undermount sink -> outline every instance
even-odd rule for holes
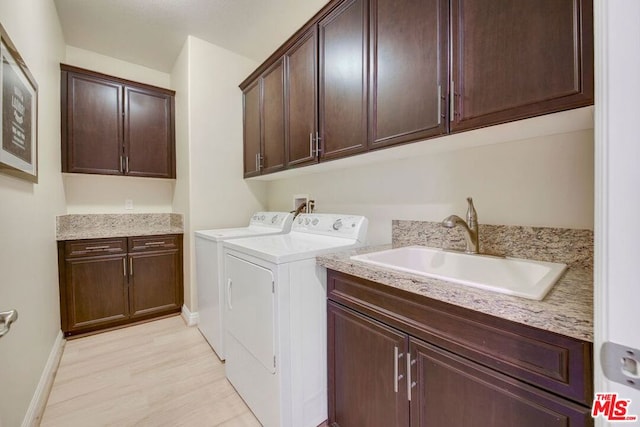
[[[535,300],[542,300],[567,268],[566,264],[555,263],[514,258],[507,258],[479,255],[473,255],[420,246],[410,246],[364,254],[350,257],[351,259],[379,266],[424,276],[453,282],[473,287]]]

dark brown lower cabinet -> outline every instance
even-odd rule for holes
[[[183,301],[182,235],[163,235],[138,237],[65,241],[58,242],[61,326],[65,337],[118,326],[163,315],[180,312]]]
[[[494,323],[488,316],[334,271],[328,271],[328,385],[329,425],[335,427],[445,426],[450,427],[573,427],[594,426],[589,407],[592,390],[591,344],[500,319]],[[479,323],[477,328],[461,327],[472,323]],[[486,351],[483,347],[496,347]]]

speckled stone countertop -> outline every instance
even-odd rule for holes
[[[144,214],[73,214],[56,216],[56,237],[57,241],[68,240],[136,236],[171,234],[183,234],[183,214],[167,213],[146,213]]]
[[[494,226],[480,227],[481,242],[484,236],[485,252],[523,258],[566,263],[568,268],[562,277],[541,302],[478,289],[441,280],[428,278],[372,265],[349,259],[353,255],[418,244],[423,246],[444,247],[456,246],[447,244],[439,223],[429,223],[410,221],[393,221],[393,245],[369,247],[317,257],[318,264],[324,267],[425,296],[430,298],[502,318],[586,341],[593,342],[593,281],[592,258],[593,236],[592,231],[526,227]],[[494,246],[494,241],[509,242]],[[437,239],[441,239],[438,244],[433,244]]]

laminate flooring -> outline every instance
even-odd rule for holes
[[[67,341],[41,423],[41,427],[79,427],[126,426],[172,427],[179,426],[202,427],[252,427],[260,424],[225,377],[224,367],[195,327],[187,327],[180,316],[177,316]]]

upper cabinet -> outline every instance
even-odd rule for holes
[[[278,170],[329,160],[371,150],[593,104],[593,0],[544,0],[532,2],[511,0],[332,0],[240,85],[245,95],[245,177],[275,171],[263,166],[266,154],[263,142],[257,152],[255,138],[266,139],[262,123],[267,119],[262,108],[272,98],[279,107],[282,95],[284,112],[284,140],[278,137],[278,145],[286,150],[284,164],[278,163]],[[248,97],[270,67],[279,61],[284,65],[283,90],[269,96],[263,89],[256,104],[248,103]]]
[[[367,137],[368,53],[368,2],[364,0],[346,0],[319,23],[319,134],[320,160],[335,158],[366,151],[368,147]]]
[[[169,178],[175,178],[175,154],[174,91],[137,83],[66,65],[61,65],[61,114],[62,172]]]
[[[448,86],[448,53],[449,15],[447,0],[371,0],[371,80],[369,120],[372,147],[381,147],[399,143],[419,140],[446,133],[446,97]]]
[[[593,104],[593,5],[591,0],[542,0],[531,2],[508,0],[451,0],[453,44],[452,45],[453,119],[451,125],[451,131],[465,130],[573,108]]]

